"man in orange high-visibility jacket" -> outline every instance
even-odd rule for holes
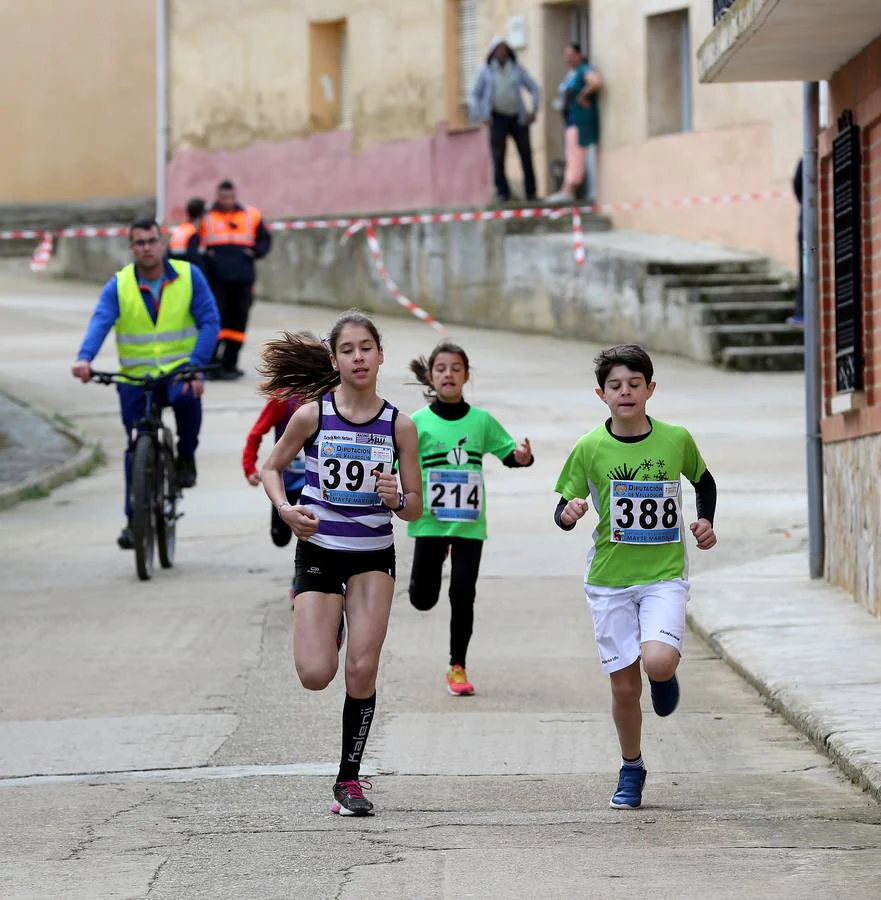
[[[202,218],[200,228],[201,249],[209,262],[211,282],[221,314],[221,328],[216,356],[222,367],[215,377],[223,380],[231,380],[242,377],[243,373],[238,367],[238,359],[245,337],[255,278],[255,260],[263,258],[270,250],[271,236],[262,220],[261,212],[254,207],[240,205],[237,201],[235,185],[229,181],[222,181],[217,188],[216,201]]]
[[[173,229],[169,240],[168,253],[171,258],[184,260],[204,270],[205,256],[200,252],[201,234],[200,236],[201,221],[206,209],[206,201],[199,197],[194,197],[188,201],[186,209],[188,219]]]

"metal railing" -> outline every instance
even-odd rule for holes
[[[725,15],[730,7],[734,4],[735,0],[713,0],[713,21],[714,25],[718,23],[721,18]]]

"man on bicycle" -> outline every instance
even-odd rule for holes
[[[134,262],[117,272],[104,286],[72,370],[73,376],[86,383],[93,377],[91,364],[111,329],[115,329],[121,372],[132,376],[163,375],[185,366],[202,367],[211,361],[219,332],[220,318],[215,300],[203,273],[186,261],[165,259],[165,248],[158,224],[152,218],[140,218],[130,226],[129,239]],[[178,434],[177,478],[180,488],[190,488],[196,483],[195,455],[201,424],[204,383],[200,377],[189,382],[171,380],[160,386],[157,396],[162,407],[171,406],[174,412]],[[117,541],[122,549],[132,549],[130,490],[131,458],[131,438],[135,424],[145,416],[144,387],[134,384],[118,384],[122,422],[130,441],[125,456],[125,511],[127,522]]]

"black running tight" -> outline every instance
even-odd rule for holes
[[[483,541],[463,538],[429,537],[420,537],[415,540],[414,558],[409,588],[410,601],[414,607],[423,611],[430,610],[437,604],[440,592],[442,570],[448,547],[451,555],[451,575],[449,595],[451,607],[450,640],[450,665],[465,665],[467,651],[473,629],[474,605]]]

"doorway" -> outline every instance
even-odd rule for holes
[[[568,73],[563,58],[563,49],[568,42],[578,42],[586,58],[590,59],[590,3],[583,2],[547,3],[542,8],[543,59],[542,83],[548,103],[544,129],[546,170],[548,193],[558,190],[561,184],[564,165],[564,128],[557,89]]]

